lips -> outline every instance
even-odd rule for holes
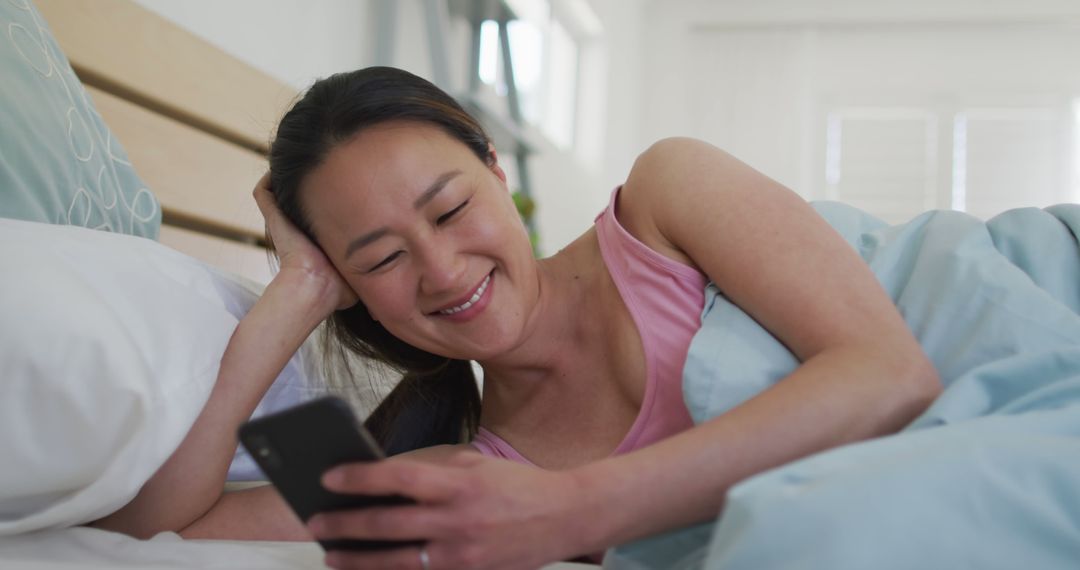
[[[433,314],[438,314],[448,316],[456,314],[469,309],[481,299],[489,286],[492,278],[492,273],[489,273],[470,295],[440,309],[433,312]]]

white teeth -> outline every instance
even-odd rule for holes
[[[483,281],[480,286],[469,300],[463,304],[449,309],[439,311],[440,314],[449,315],[463,311],[469,308],[479,300],[483,295],[490,282],[491,275],[489,274]]]

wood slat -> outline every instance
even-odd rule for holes
[[[267,168],[265,159],[253,151],[243,148],[94,88],[88,87],[88,91],[103,118],[125,149],[136,170],[162,204],[166,221],[243,241],[255,242],[262,239],[264,231],[263,219],[251,195],[253,185]]]
[[[268,283],[272,276],[266,250],[256,246],[249,245],[163,224],[159,238],[160,242],[186,254],[226,271],[241,275],[264,285]]]
[[[83,82],[164,114],[216,136],[265,154],[271,132],[284,110],[296,95],[295,89],[248,65],[164,18],[129,0],[36,0],[36,4]]]

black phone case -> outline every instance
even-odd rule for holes
[[[330,468],[345,463],[383,460],[384,454],[372,437],[356,418],[348,404],[336,397],[327,396],[249,421],[239,428],[239,440],[274,486],[303,522],[316,513],[330,511],[412,503],[409,499],[397,496],[378,496],[346,495],[330,492],[321,485],[321,477]],[[342,539],[319,541],[324,550],[364,550],[394,548],[421,543],[411,542]]]

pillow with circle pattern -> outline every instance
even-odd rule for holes
[[[0,0],[0,99],[0,217],[58,224],[67,224],[153,238],[157,237],[161,221],[161,209],[156,198],[137,175],[124,150],[105,124],[54,38],[42,16],[29,0]]]

